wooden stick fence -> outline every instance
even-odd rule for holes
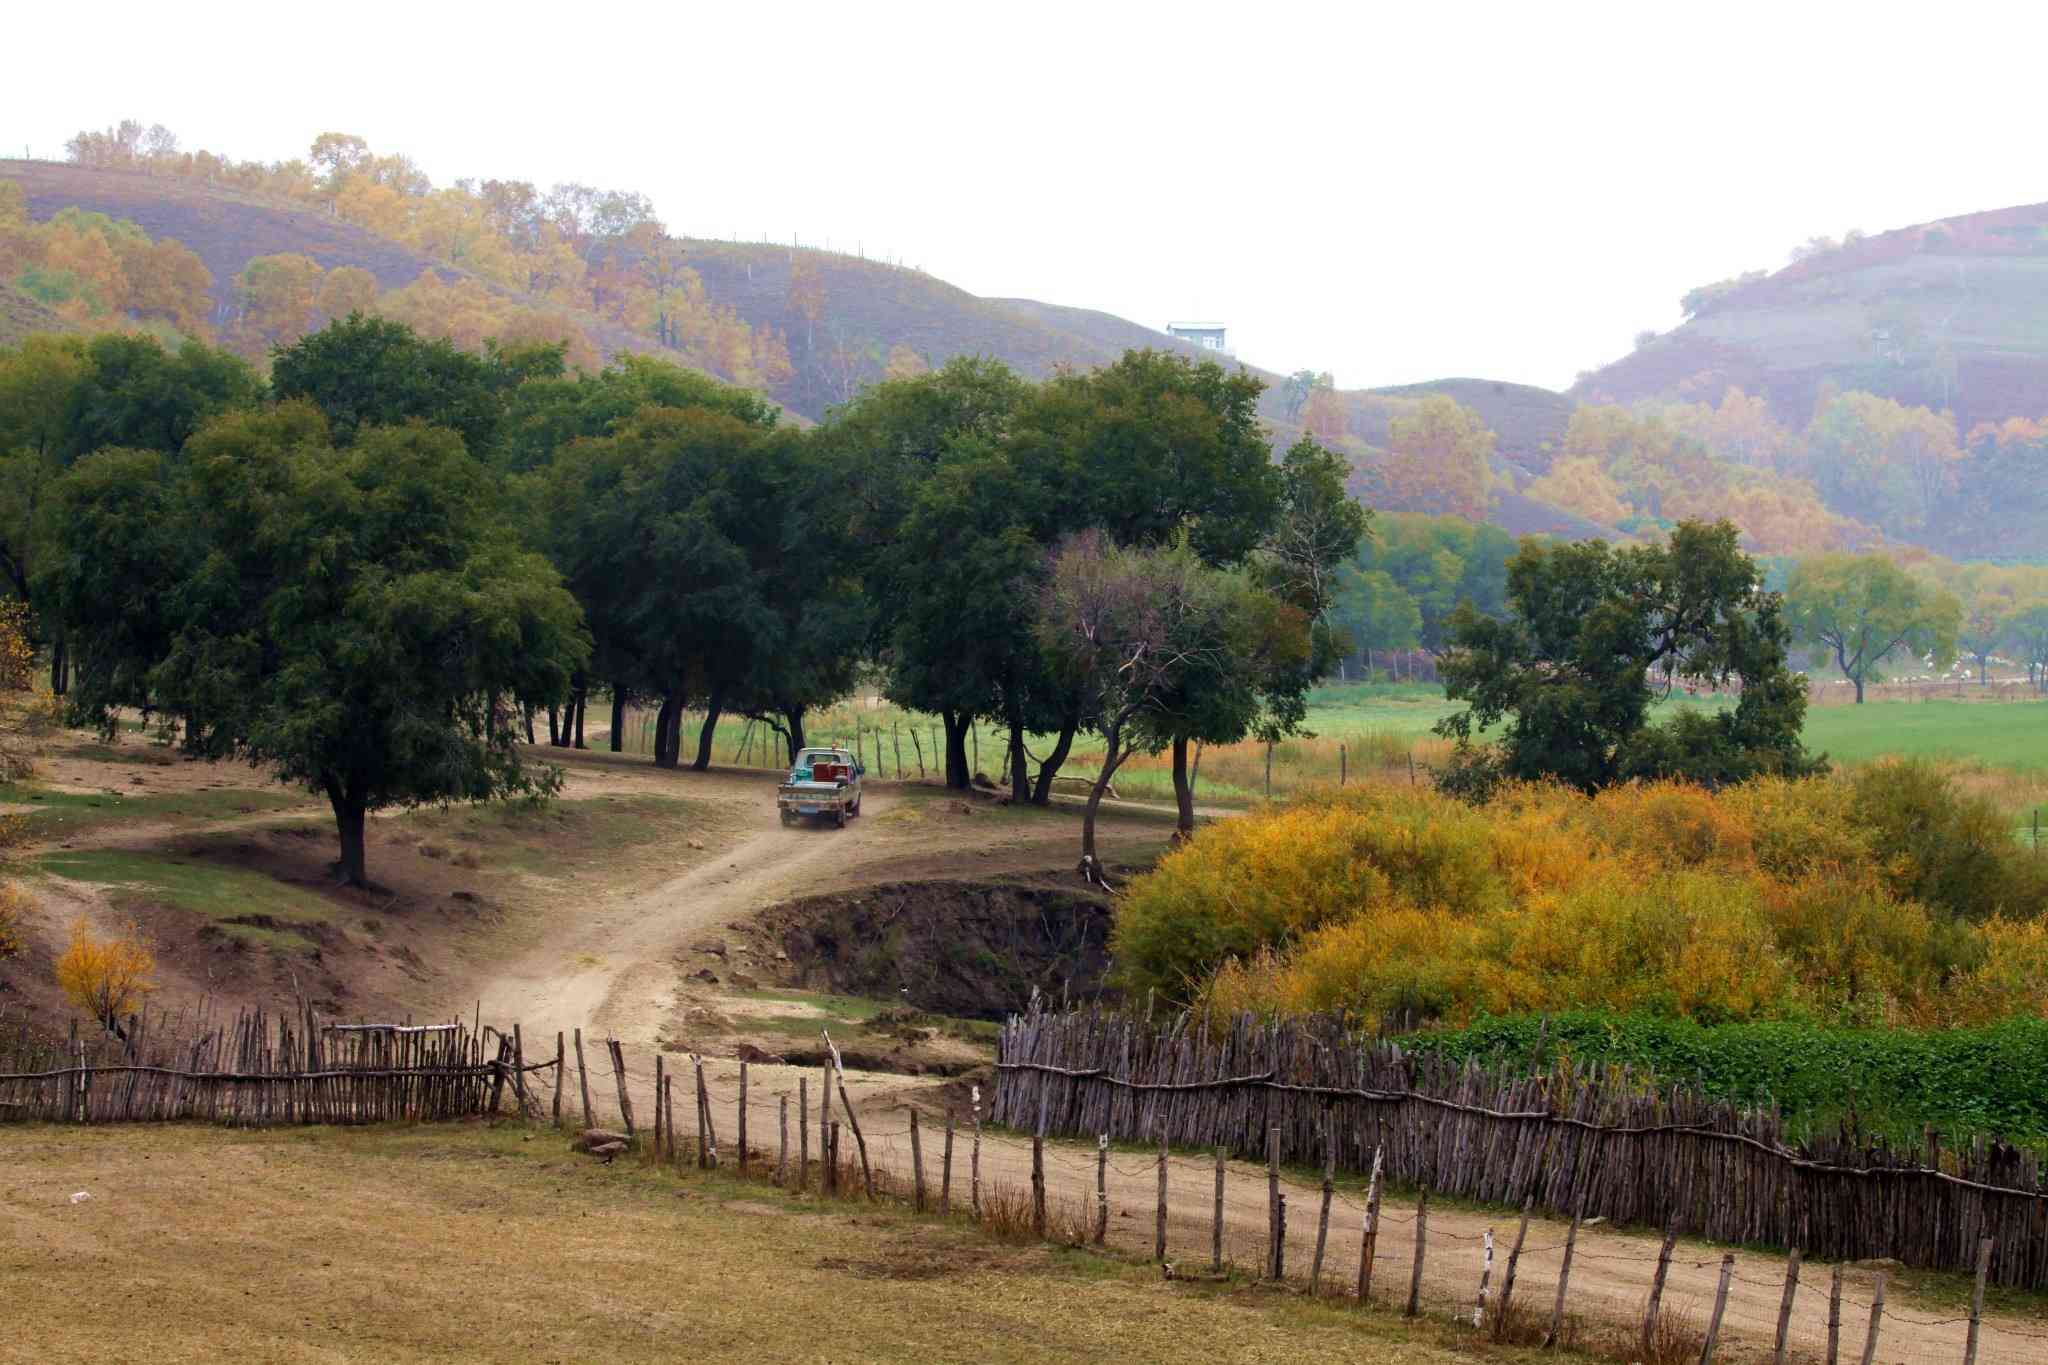
[[[1247,1016],[1207,1032],[1189,1015],[1157,1029],[1134,1017],[1092,1010],[1034,1011],[1009,1019],[1000,1036],[995,1121],[1052,1135],[1097,1136],[1191,1148],[1223,1146],[1247,1160],[1323,1165],[1326,1130],[1338,1133],[1337,1163],[1362,1173],[1380,1150],[1387,1179],[1428,1184],[1442,1195],[1653,1226],[1673,1223],[1692,1234],[1721,1242],[1801,1247],[1810,1256],[1839,1261],[1891,1256],[1910,1266],[1972,1271],[1984,1236],[2005,1248],[1992,1273],[1998,1285],[2048,1288],[2048,1195],[2035,1157],[1998,1142],[1931,1154],[1932,1161],[1848,1131],[1792,1147],[1774,1110],[1747,1111],[1684,1089],[1652,1089],[1622,1073],[1567,1068],[1542,1076],[1452,1063],[1360,1038],[1330,1018],[1264,1023]]]
[[[446,1120],[497,1112],[508,1084],[521,1111],[538,1119],[542,1109],[525,1073],[560,1068],[560,1059],[523,1065],[518,1036],[456,1023],[429,1025],[324,1024],[309,1010],[291,1016],[247,1011],[193,1036],[182,1035],[167,1016],[130,1020],[124,1038],[77,1039],[55,1048],[18,1038],[10,1049],[0,1045],[0,1121],[104,1123],[197,1120],[243,1126]]]

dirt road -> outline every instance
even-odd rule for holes
[[[934,818],[932,795],[871,786],[862,817],[843,830],[778,825],[770,788],[759,773],[661,774],[692,799],[719,802],[756,816],[718,846],[685,852],[697,861],[651,889],[615,894],[550,921],[531,948],[494,971],[459,999],[483,998],[485,1017],[521,1021],[529,1039],[581,1027],[589,1037],[621,1039],[627,1058],[632,1099],[644,1127],[653,1111],[654,1040],[695,991],[676,966],[693,939],[792,897],[911,876],[1053,869],[1071,856],[1074,832],[1070,816],[982,810],[962,819]],[[1571,1272],[1570,1312],[1588,1322],[1625,1323],[1639,1319],[1658,1251],[1656,1236],[1595,1226],[1581,1231]],[[1432,1308],[1470,1314],[1476,1303],[1486,1232],[1496,1234],[1495,1294],[1502,1282],[1516,1224],[1513,1214],[1437,1206],[1429,1211],[1422,1295]],[[926,1110],[925,1164],[936,1188],[942,1138],[933,1086],[895,1075],[848,1074],[875,1166],[908,1176],[907,1106]],[[1738,1358],[1772,1342],[1783,1290],[1784,1262],[1773,1255],[1739,1251],[1722,1337]],[[1214,1158],[1182,1155],[1169,1161],[1169,1258],[1201,1266],[1212,1245]],[[1877,1359],[1889,1361],[1960,1359],[1964,1328],[1955,1309],[1920,1308],[1893,1290]],[[1109,1237],[1119,1247],[1151,1249],[1158,1171],[1150,1153],[1114,1152],[1108,1169]],[[1224,1253],[1237,1264],[1258,1264],[1268,1237],[1265,1171],[1232,1162],[1226,1176]],[[1567,1228],[1539,1218],[1529,1228],[1515,1283],[1515,1301],[1548,1319]],[[1405,1297],[1413,1264],[1413,1202],[1389,1197],[1375,1260],[1373,1294],[1380,1299]],[[1702,1325],[1715,1296],[1723,1248],[1681,1242],[1664,1301]],[[1097,1155],[1091,1146],[1048,1144],[1048,1190],[1070,1217],[1092,1217]],[[778,1097],[797,1094],[797,1070],[763,1065],[750,1068],[749,1144],[772,1159],[778,1147]],[[1361,1247],[1362,1191],[1348,1187],[1334,1201],[1325,1265],[1325,1284],[1355,1287]],[[1315,1185],[1285,1179],[1287,1267],[1305,1274],[1313,1260],[1320,1192]],[[979,1161],[986,1190],[1029,1191],[1029,1141],[987,1133]],[[1816,1356],[1825,1348],[1827,1268],[1809,1262],[1793,1319],[1793,1346]],[[2048,1332],[2025,1319],[2000,1318],[1979,1356],[1986,1363],[2048,1360],[2048,1343],[2015,1334]],[[707,1061],[717,1125],[729,1145],[737,1129],[737,1064]],[[1861,1346],[1874,1271],[1852,1268],[1845,1279],[1844,1333]],[[963,1107],[956,1106],[955,1198],[968,1198],[970,1147]],[[594,1072],[591,1087],[601,1121],[616,1121],[613,1077]],[[1125,831],[1157,839],[1156,817],[1110,816],[1149,822]],[[571,1115],[579,1104],[573,1072],[564,1095]],[[817,1106],[820,1074],[809,1072],[811,1105]]]

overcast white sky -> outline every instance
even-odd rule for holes
[[[72,132],[129,117],[172,126],[188,147],[268,160],[298,156],[322,129],[360,133],[379,151],[406,151],[434,178],[570,179],[644,191],[679,233],[803,239],[898,257],[975,292],[1099,308],[1151,325],[1189,317],[1224,320],[1241,357],[1276,370],[1329,369],[1348,388],[1468,374],[1556,386],[1628,349],[1635,331],[1673,325],[1688,287],[1784,259],[1805,238],[2048,199],[2038,94],[2047,15],[2040,4],[1243,4],[838,4],[163,5],[159,2],[10,12],[6,45],[44,59],[11,62],[0,95],[0,148],[56,157]]]

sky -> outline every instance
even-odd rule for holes
[[[1687,289],[1752,268],[1781,266],[1799,241],[2048,199],[2048,161],[2038,153],[2038,71],[2048,7],[2017,4],[1372,4],[1030,3],[537,6],[130,4],[115,0],[79,12],[41,5],[9,16],[9,47],[65,59],[10,62],[0,93],[0,154],[57,157],[73,132],[130,118],[170,126],[188,148],[265,161],[300,157],[319,131],[346,131],[413,158],[439,185],[462,177],[573,181],[645,192],[677,234],[799,241],[900,259],[973,292],[1100,309],[1155,327],[1182,318],[1223,321],[1240,358],[1276,371],[1327,370],[1346,389],[1471,375],[1558,387],[1627,351],[1638,331],[1674,327]]]

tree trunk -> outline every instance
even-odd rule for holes
[[[559,747],[561,742],[560,716],[558,705],[551,703],[547,708],[550,738],[548,742],[551,747]]]
[[[524,726],[526,743],[530,745],[535,744],[535,707],[528,705],[524,708]]]
[[[1103,765],[1091,790],[1085,808],[1082,832],[1082,852],[1080,868],[1084,876],[1099,880],[1100,868],[1095,839],[1096,819],[1100,803],[1125,755],[1121,748],[1120,724],[1105,730],[1106,747]]]
[[[681,693],[672,692],[664,695],[657,716],[654,740],[654,766],[664,768],[676,767],[678,750],[670,742],[679,732]]]
[[[1855,691],[1855,704],[1860,705],[1864,703],[1864,681],[1862,675],[1858,675],[1853,679]]]
[[[1051,782],[1058,773],[1070,751],[1078,729],[1078,723],[1070,721],[1063,724],[1057,736],[1053,747],[1040,767],[1031,798],[1033,804],[1041,806],[1049,805]]]
[[[697,752],[691,768],[699,772],[706,771],[710,765],[717,726],[722,712],[723,696],[722,690],[714,688],[708,700],[706,717],[700,731]]]
[[[53,643],[51,670],[52,681],[51,686],[53,695],[64,696],[68,690],[69,660],[65,641],[61,633]]]
[[[972,719],[971,714],[942,709],[940,713],[944,729],[946,748],[946,785],[951,789],[964,790],[971,788],[971,776],[967,754],[967,738]]]
[[[610,736],[610,751],[616,753],[623,752],[623,733],[625,726],[625,706],[626,690],[621,684],[613,683],[612,690],[611,725]]]
[[[338,784],[329,782],[327,790],[337,823],[340,851],[335,870],[344,884],[356,887],[367,887],[365,851],[365,829],[366,805],[361,799],[350,795]]]
[[[578,750],[586,749],[584,729],[588,695],[587,685],[579,676],[571,696],[571,709],[573,713],[573,747]]]
[[[1178,818],[1174,841],[1179,843],[1192,838],[1194,831],[1194,808],[1193,789],[1188,770],[1188,738],[1184,735],[1175,735],[1172,746],[1172,766]]]
[[[1026,756],[1024,742],[1024,732],[1021,725],[1013,721],[1009,728],[1008,760],[1012,805],[1024,805],[1031,797],[1029,777],[1025,768]]]

